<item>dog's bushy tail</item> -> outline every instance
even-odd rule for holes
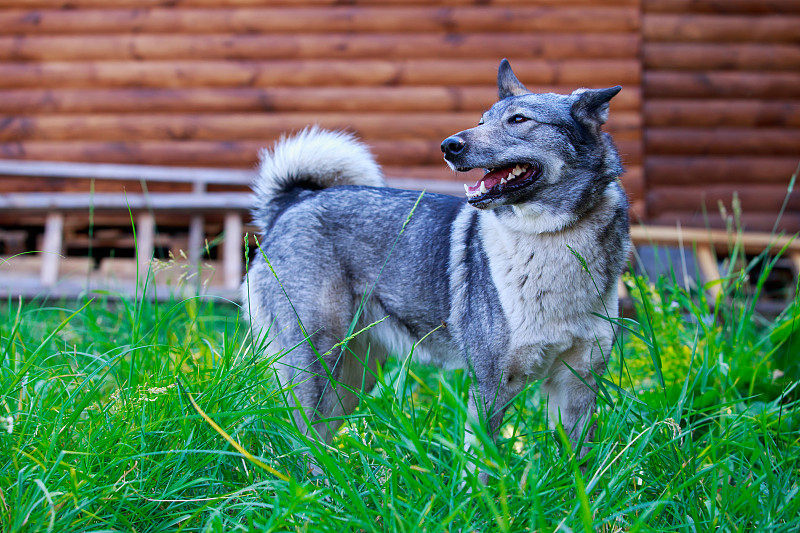
[[[273,148],[261,150],[258,174],[253,185],[255,195],[254,218],[263,231],[268,228],[280,209],[273,201],[284,193],[298,187],[312,190],[346,185],[386,186],[381,170],[367,146],[360,142],[351,133],[325,130],[314,125],[291,137],[282,137]]]

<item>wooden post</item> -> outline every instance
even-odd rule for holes
[[[718,265],[713,253],[709,244],[704,244],[698,243],[696,252],[698,264],[705,282],[711,282],[721,279]],[[718,283],[710,286],[709,291],[715,302],[721,290],[721,285]]]
[[[138,215],[136,227],[137,247],[136,253],[137,257],[137,265],[140,279],[145,281],[154,252],[155,232],[155,223],[154,216],[148,212],[143,212]]]
[[[192,268],[197,268],[200,262],[202,256],[204,241],[204,217],[200,214],[196,214],[191,217],[190,222],[188,240],[188,258]],[[193,194],[203,194],[206,190],[205,182],[197,181],[193,185]]]
[[[800,251],[789,251],[789,259],[791,260],[795,277],[796,279],[800,274]]]
[[[45,225],[41,271],[41,281],[44,286],[51,286],[55,284],[58,278],[59,266],[61,258],[63,234],[64,217],[62,213],[52,212],[47,215]]]
[[[242,279],[242,267],[243,263],[242,248],[242,218],[240,214],[234,212],[226,213],[224,225],[224,235],[223,264],[224,282],[225,288],[233,290],[237,289],[241,283]]]

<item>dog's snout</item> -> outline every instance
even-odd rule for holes
[[[462,138],[458,136],[451,136],[443,141],[441,145],[442,152],[448,155],[454,156],[462,152],[466,145],[466,141]]]

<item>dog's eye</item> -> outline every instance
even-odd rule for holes
[[[529,119],[523,115],[517,114],[515,115],[514,115],[509,119],[509,123],[516,124],[527,122]]]

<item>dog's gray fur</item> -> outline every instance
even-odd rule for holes
[[[255,221],[261,231],[261,246],[282,287],[258,252],[241,291],[255,332],[266,329],[286,351],[279,365],[281,381],[294,384],[293,390],[320,440],[329,442],[341,421],[324,420],[350,413],[358,398],[347,390],[369,389],[375,382],[362,363],[369,342],[370,366],[390,354],[406,355],[414,342],[439,327],[414,350],[414,358],[448,368],[469,368],[475,377],[469,405],[473,421],[484,420],[491,435],[498,430],[507,406],[529,381],[542,378],[553,422],[560,420],[573,442],[583,433],[591,440],[595,427],[585,428],[597,403],[592,372],[603,373],[615,333],[609,321],[596,315],[617,317],[617,282],[629,250],[627,200],[618,180],[623,169],[611,138],[600,130],[608,115],[608,101],[621,89],[579,90],[569,95],[529,93],[503,60],[498,73],[499,101],[483,115],[480,125],[446,139],[442,146],[448,165],[457,170],[527,164],[537,173],[519,182],[468,199],[425,193],[402,235],[397,239],[419,193],[385,188],[381,172],[368,150],[351,136],[312,128],[277,143],[273,151],[264,151],[256,191]],[[359,324],[389,317],[350,343],[347,352],[331,348],[344,338],[363,296],[374,287]],[[297,414],[298,425],[308,432],[303,416]],[[321,359],[304,340],[307,335]]]

